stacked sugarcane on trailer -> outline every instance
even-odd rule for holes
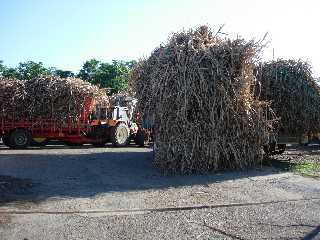
[[[309,64],[305,62],[293,60],[287,60],[279,59],[279,60],[263,63],[257,67],[257,77],[262,86],[257,93],[261,100],[269,101],[276,116],[279,120],[275,127],[274,131],[270,133],[270,144],[265,147],[266,151],[272,154],[281,153],[284,151],[286,144],[305,144],[314,138],[317,138],[320,131],[320,87],[312,76],[311,68]]]
[[[102,146],[111,141],[116,146],[126,146],[131,140],[135,140],[136,144],[143,145],[143,135],[139,129],[138,125],[132,121],[132,109],[118,105],[111,105],[108,97],[106,91],[79,79],[73,78],[68,78],[64,79],[56,77],[50,77],[46,76],[26,81],[0,78],[0,136],[4,144],[9,147],[19,149],[26,148],[32,144],[43,145],[50,140],[58,140],[72,146],[86,144],[92,144],[96,146]]]

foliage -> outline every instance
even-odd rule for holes
[[[50,75],[50,71],[46,68],[44,67],[42,62],[37,63],[32,61],[27,61],[29,62],[19,63],[17,70],[19,75],[18,78],[22,80],[30,80],[41,75]]]
[[[128,62],[122,61],[117,61],[113,60],[112,63],[107,63],[101,62],[95,59],[92,59],[85,62],[83,66],[78,75],[81,78],[91,83],[99,85],[102,87],[110,89],[110,93],[117,93],[121,91],[126,90],[128,86],[128,79],[131,69],[135,62],[133,61]]]
[[[49,69],[51,70],[51,75],[57,76],[61,78],[63,78],[74,77],[75,75],[72,71],[62,70],[53,68]]]
[[[32,79],[41,75],[52,75],[50,69],[48,69],[44,67],[42,62],[38,62],[38,63],[31,61],[23,62],[19,63],[18,67],[14,68],[6,67],[8,66],[3,65],[3,63],[1,60],[0,65],[0,76],[6,77],[15,78],[22,80],[28,80]]]
[[[7,68],[3,65],[3,61],[0,60],[0,75],[2,75],[2,74],[5,70]]]
[[[0,76],[7,77],[17,78],[18,77],[18,73],[16,69],[12,68],[10,68],[4,65],[2,60],[1,62],[0,60]]]
[[[318,163],[301,163],[303,164],[298,164],[293,166],[292,169],[293,171],[301,174],[307,176],[316,177],[320,177],[320,164]]]

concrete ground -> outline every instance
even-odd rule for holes
[[[152,150],[147,148],[94,148],[87,146],[80,148],[69,148],[62,146],[51,146],[39,149],[19,150],[9,150],[1,145],[0,150],[0,239],[34,240],[43,239],[49,240],[66,239],[246,239],[320,239],[320,179],[303,177],[289,172],[280,172],[275,168],[265,167],[243,172],[235,172],[221,173],[202,176],[182,176],[170,177],[162,176],[152,165]]]

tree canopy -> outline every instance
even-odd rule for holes
[[[102,87],[110,89],[111,93],[115,93],[121,91],[126,90],[128,86],[128,78],[133,65],[134,65],[135,61],[131,61],[127,62],[123,61],[118,61],[114,60],[110,63],[101,62],[95,59],[91,59],[86,61],[83,66],[78,75],[82,79],[94,84],[100,85]]]

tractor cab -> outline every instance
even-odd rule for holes
[[[117,120],[120,121],[129,123],[131,119],[130,119],[128,115],[128,110],[130,110],[126,107],[115,106],[111,108],[110,108],[108,113],[107,114],[107,119]]]

